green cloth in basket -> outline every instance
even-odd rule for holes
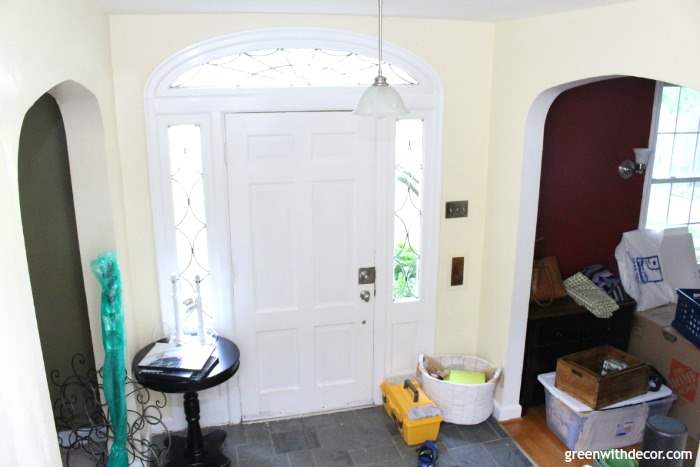
[[[449,374],[445,381],[461,384],[482,384],[486,382],[486,373],[477,371],[457,370],[450,370]]]

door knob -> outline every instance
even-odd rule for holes
[[[360,298],[365,302],[369,302],[370,300],[371,295],[370,291],[366,290],[362,290],[360,294]]]

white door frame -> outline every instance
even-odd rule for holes
[[[225,131],[224,116],[228,113],[352,110],[364,90],[360,88],[223,89],[202,89],[170,88],[170,83],[187,69],[215,57],[254,49],[284,47],[317,47],[350,51],[369,56],[376,55],[376,38],[342,31],[311,28],[289,29],[269,29],[226,35],[195,44],[173,55],[156,68],[146,85],[145,100],[149,171],[161,312],[166,330],[171,319],[170,277],[174,247],[170,240],[172,225],[172,201],[170,195],[167,140],[162,129],[173,123],[195,123],[201,126],[203,147],[202,152],[207,202],[208,234],[209,245],[220,245],[228,255],[216,255],[210,265],[214,288],[220,290],[210,307],[215,310],[229,310],[232,304],[230,246],[225,150]],[[384,48],[385,61],[402,67],[418,81],[418,85],[397,87],[410,111],[406,118],[424,119],[424,176],[426,187],[423,192],[423,247],[421,267],[421,302],[426,313],[422,323],[423,331],[416,352],[430,352],[434,349],[442,161],[442,117],[443,95],[442,83],[433,68],[411,52],[385,43]],[[415,369],[405,363],[398,365],[391,359],[387,320],[390,308],[404,305],[391,303],[392,252],[390,248],[393,192],[386,187],[393,187],[393,136],[388,120],[380,120],[377,145],[380,156],[377,166],[377,203],[385,209],[377,209],[377,287],[387,293],[378,293],[375,304],[373,381],[375,404],[382,403],[378,386],[385,377],[408,373]],[[235,339],[233,313],[218,312],[214,324],[227,337]],[[240,422],[240,410],[235,410],[239,397],[228,390],[229,423]]]

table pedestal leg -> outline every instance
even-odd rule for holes
[[[197,392],[185,392],[184,397],[184,407],[186,419],[188,424],[187,431],[187,437],[173,436],[169,450],[167,467],[230,467],[230,461],[221,452],[221,447],[227,434],[222,430],[214,430],[203,437],[199,422],[199,416],[200,410]]]

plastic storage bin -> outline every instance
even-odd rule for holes
[[[649,393],[631,400],[642,400],[643,402],[627,404],[622,402],[604,410],[594,411],[559,390],[554,387],[554,372],[537,377],[545,387],[546,424],[570,450],[590,451],[621,448],[641,442],[647,418],[651,415],[667,415],[675,398],[665,385],[658,393]],[[574,410],[572,406],[584,410]],[[643,399],[659,397],[651,400]]]
[[[430,417],[417,420],[410,420],[408,415],[411,408],[433,403],[421,389],[416,380],[412,380],[410,386],[403,383],[395,384],[386,380],[381,386],[382,396],[385,410],[392,419],[407,445],[417,445],[429,440],[434,441],[438,438],[440,424],[443,418],[439,416]]]
[[[697,347],[700,348],[700,301],[700,289],[677,289],[678,299],[676,311],[672,326]]]
[[[418,371],[421,383],[426,393],[440,408],[444,421],[455,424],[468,425],[478,424],[489,418],[493,411],[493,396],[496,384],[501,374],[501,368],[495,368],[489,361],[477,357],[458,354],[439,355],[433,357],[441,363],[446,369],[456,369],[472,371],[483,371],[487,373],[486,383],[480,384],[461,384],[437,379],[429,375],[424,366],[424,355],[420,354],[418,360]]]

